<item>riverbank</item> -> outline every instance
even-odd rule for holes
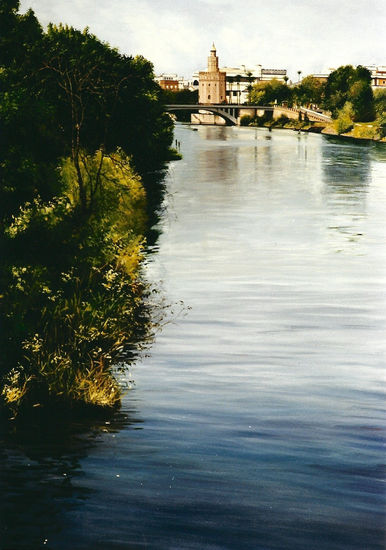
[[[324,128],[321,133],[325,135],[351,140],[358,140],[363,142],[370,141],[375,142],[386,143],[386,137],[381,137],[380,132],[380,128],[374,123],[355,123],[352,129],[348,132],[340,134],[337,133],[332,124],[329,125]]]
[[[301,121],[290,120],[285,117],[283,117],[276,120],[267,121],[263,123],[257,122],[251,122],[248,124],[240,124],[244,126],[259,127],[271,129],[285,129],[309,133],[318,133],[339,138],[362,141],[371,141],[375,142],[386,143],[386,137],[380,137],[380,128],[374,123],[355,123],[353,127],[349,132],[341,134],[337,133],[332,123],[327,125],[321,122]]]

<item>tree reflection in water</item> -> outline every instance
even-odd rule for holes
[[[134,410],[128,413],[118,412],[96,420],[70,421],[66,418],[46,418],[44,422],[38,419],[15,426],[4,422],[0,423],[1,462],[0,485],[2,498],[0,504],[0,546],[1,550],[52,548],[51,543],[56,537],[60,537],[66,526],[66,512],[72,512],[77,515],[85,502],[94,491],[85,482],[81,462],[91,451],[96,452],[99,445],[107,446],[106,437],[114,437],[121,429],[139,428],[141,423]]]

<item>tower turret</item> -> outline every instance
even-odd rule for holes
[[[210,51],[210,55],[208,58],[208,72],[214,72],[218,71],[218,57],[216,54],[216,48],[214,44],[214,42]]]
[[[199,71],[199,104],[211,104],[226,103],[226,73],[219,71],[219,61],[216,52],[216,48],[213,42],[208,59],[208,67],[207,71]]]

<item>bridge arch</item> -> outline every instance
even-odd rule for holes
[[[237,117],[237,113],[235,108],[223,106],[197,105],[166,105],[166,112],[185,111],[195,112],[204,111],[209,112],[213,114],[217,115],[224,119],[228,125],[238,125]]]
[[[330,123],[332,120],[328,114],[300,107],[288,107],[281,105],[275,105],[263,106],[259,105],[219,104],[215,105],[195,104],[189,104],[179,105],[175,104],[173,105],[166,105],[165,110],[171,112],[181,110],[193,112],[205,111],[222,117],[228,125],[239,125],[239,118],[244,114],[253,114],[257,115],[262,112],[273,112],[273,117],[277,118],[284,114],[290,118],[296,119],[300,116],[306,115],[310,120],[320,122]]]

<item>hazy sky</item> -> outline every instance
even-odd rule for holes
[[[122,53],[132,55],[141,54],[154,63],[156,73],[167,72],[177,73],[188,78],[196,70],[206,68],[206,59],[213,41],[216,45],[221,65],[233,66],[262,64],[266,68],[287,68],[290,78],[297,79],[297,71],[302,69],[303,75],[346,64],[371,64],[386,65],[386,0],[134,0],[21,0],[21,12],[26,11],[31,6],[42,24],[63,22],[81,29],[86,26],[101,39],[108,42]]]

